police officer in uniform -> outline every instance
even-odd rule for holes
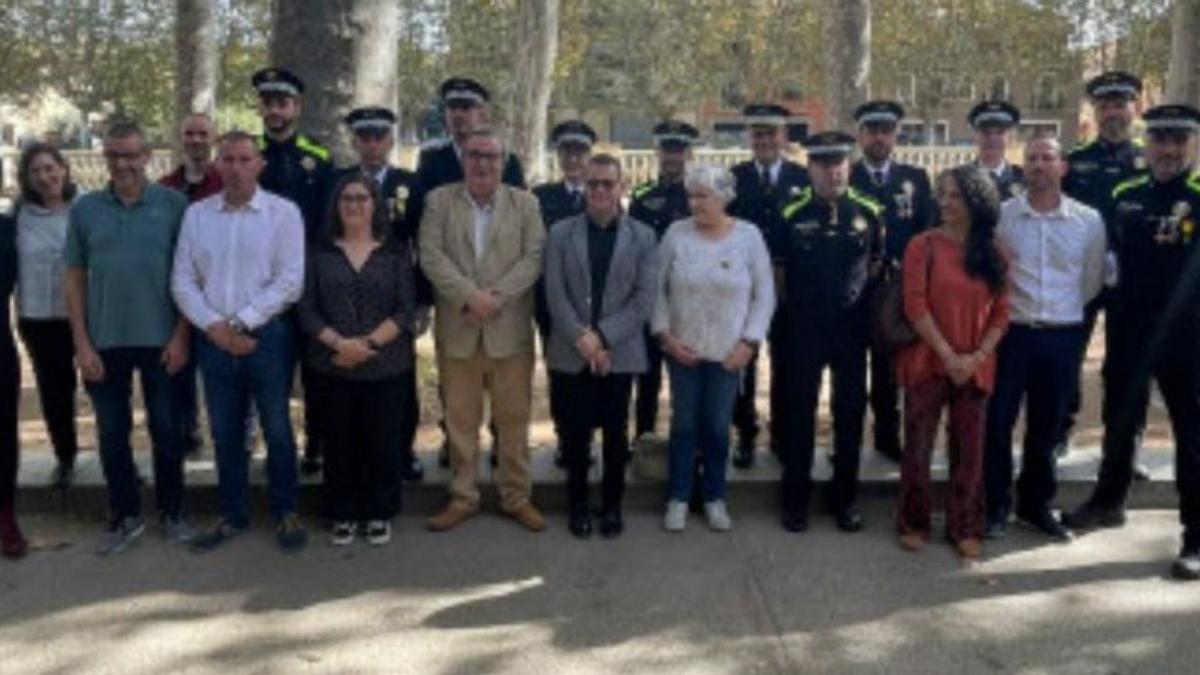
[[[555,148],[562,180],[544,183],[531,189],[539,203],[544,224],[548,231],[554,223],[584,211],[584,180],[587,163],[597,136],[592,127],[580,120],[569,120],[558,123],[551,131],[551,141]],[[535,319],[544,344],[550,332],[550,319],[546,302],[543,281],[539,279],[535,291]],[[557,435],[563,402],[554,387],[555,378],[547,380],[550,412]],[[555,464],[560,468],[565,468],[565,459],[561,453],[561,442],[555,456]]]
[[[1024,178],[1021,167],[1009,164],[1006,158],[1006,152],[1012,136],[1012,130],[1020,123],[1020,112],[1016,107],[1006,101],[983,101],[976,104],[969,112],[968,120],[973,130],[977,154],[975,164],[986,171],[995,181],[1002,201],[1021,194]]]
[[[772,254],[777,270],[779,293],[790,323],[785,358],[789,359],[786,398],[795,414],[783,440],[783,527],[792,532],[806,531],[816,427],[815,423],[822,373],[827,367],[833,372],[834,472],[828,505],[839,529],[848,533],[860,530],[863,524],[855,505],[866,398],[866,355],[870,334],[869,291],[884,256],[883,206],[849,185],[850,158],[855,138],[842,132],[830,131],[806,139],[812,185],[784,206],[782,223],[772,236]]]
[[[1200,122],[1200,111],[1189,105],[1161,105],[1144,114],[1147,132],[1146,158],[1149,169],[1119,184],[1112,193],[1111,228],[1116,236],[1118,282],[1108,307],[1106,330],[1111,332],[1105,404],[1105,430],[1100,476],[1090,499],[1065,519],[1075,529],[1121,526],[1125,520],[1124,505],[1132,478],[1136,425],[1147,407],[1149,378],[1153,377],[1165,401],[1176,443],[1176,480],[1183,531],[1182,549],[1171,570],[1177,578],[1200,579],[1200,349],[1200,187],[1200,172],[1193,168]]]
[[[859,106],[854,113],[862,157],[851,166],[850,185],[884,206],[885,245],[883,274],[898,274],[905,249],[911,238],[932,225],[936,214],[929,177],[923,168],[893,161],[893,153],[896,145],[898,125],[904,114],[903,107],[892,101],[871,101]],[[901,424],[894,356],[890,351],[875,348],[873,344],[870,354],[870,401],[874,422],[874,446],[876,451],[896,462],[900,461],[901,445],[900,434]]]
[[[659,166],[658,179],[638,185],[633,191],[629,212],[631,218],[651,226],[660,241],[671,223],[690,215],[687,193],[684,187],[683,180],[687,165],[691,158],[691,147],[700,135],[696,128],[686,123],[672,120],[662,122],[653,128]],[[663,356],[656,339],[651,338],[647,327],[646,341],[648,370],[637,378],[636,418],[635,429],[638,436],[655,431],[658,409],[658,400],[662,382]]]
[[[424,211],[425,196],[435,188],[464,180],[464,173],[461,158],[463,145],[474,130],[486,127],[489,119],[488,105],[491,95],[483,85],[473,79],[456,77],[445,80],[438,90],[445,110],[445,121],[450,137],[431,141],[423,146],[418,156],[416,171],[416,187],[411,195],[408,206],[415,237]],[[524,175],[519,159],[510,152],[506,158],[501,179],[506,184],[522,188],[526,187]],[[432,287],[422,273],[418,271],[417,302],[419,308],[430,308],[433,303]],[[449,466],[448,439],[443,445],[439,461],[443,467]],[[446,438],[444,419],[439,422]],[[492,452],[491,463],[496,464],[496,455]],[[489,424],[495,439],[494,426]]]
[[[258,93],[264,132],[258,139],[258,145],[266,164],[258,180],[262,188],[291,200],[299,207],[304,220],[308,244],[315,243],[324,237],[327,196],[332,186],[333,170],[330,151],[316,140],[298,130],[304,84],[294,73],[281,68],[265,68],[252,75],[252,84]],[[321,470],[324,430],[320,417],[321,376],[311,368],[301,364],[304,394],[306,441],[301,469],[304,474],[311,475]],[[305,342],[297,330],[298,349],[303,349]]]
[[[1110,71],[1092,78],[1086,85],[1087,96],[1093,108],[1098,128],[1098,137],[1075,147],[1068,155],[1068,173],[1063,180],[1063,189],[1066,194],[1096,209],[1111,223],[1111,195],[1116,186],[1146,168],[1142,145],[1132,139],[1132,124],[1136,114],[1136,106],[1142,91],[1142,82],[1136,76],[1118,71]],[[1077,381],[1056,445],[1056,454],[1063,456],[1069,446],[1069,438],[1081,405],[1081,383]],[[1087,307],[1085,314],[1085,337],[1080,355],[1080,369],[1099,313],[1107,295],[1103,294]],[[1144,479],[1150,477],[1143,467],[1136,466],[1134,477]],[[1113,242],[1114,232],[1108,231],[1108,240]],[[1144,420],[1140,420],[1139,429],[1144,427]]]
[[[749,129],[749,137],[753,158],[731,168],[736,182],[736,196],[727,209],[730,214],[757,225],[763,232],[764,240],[768,240],[782,218],[782,206],[809,185],[808,173],[803,166],[782,156],[787,142],[786,121],[790,113],[786,108],[773,104],[748,104],[742,111]],[[755,406],[757,383],[758,358],[757,353],[743,371],[743,380],[735,405],[733,420],[739,437],[733,460],[734,467],[745,469],[754,465],[755,443],[759,429],[758,416]],[[779,427],[787,422],[787,412],[783,395],[786,361],[776,347],[787,342],[782,332],[787,324],[778,308],[769,333],[771,383],[769,400],[772,449],[778,455],[778,439],[783,437]]]
[[[339,171],[338,178],[360,174],[372,179],[382,194],[392,227],[392,237],[406,246],[410,252],[416,252],[415,229],[408,214],[408,202],[415,185],[415,174],[405,169],[393,166],[388,161],[394,145],[393,129],[397,118],[391,110],[381,107],[360,107],[349,112],[343,119],[351,134],[353,148],[358,157],[358,164]],[[415,369],[406,378],[405,386],[409,389],[409,406],[404,415],[402,432],[399,439],[401,476],[404,481],[417,482],[424,478],[423,467],[414,454],[415,435],[419,421],[420,408]],[[422,324],[427,324],[427,309],[414,328],[414,336],[424,331]]]

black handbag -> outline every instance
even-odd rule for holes
[[[905,314],[904,307],[903,276],[898,267],[890,270],[876,289],[873,298],[872,314],[874,318],[873,325],[873,343],[877,351],[894,352],[915,342],[919,337]],[[932,246],[926,238],[926,275],[927,285],[931,278],[932,266]]]

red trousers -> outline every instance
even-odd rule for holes
[[[987,395],[972,385],[954,386],[948,378],[939,376],[905,389],[904,422],[904,446],[901,464],[901,482],[898,527],[901,534],[930,535],[932,505],[930,465],[943,407],[949,408],[948,449],[950,468],[950,491],[946,509],[947,537],[956,542],[965,539],[982,539],[984,529],[983,450]]]

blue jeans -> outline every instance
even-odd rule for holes
[[[672,413],[669,444],[670,499],[687,502],[691,497],[694,468],[694,449],[700,447],[702,454],[703,482],[703,498],[707,502],[724,498],[733,406],[738,390],[740,373],[726,371],[720,363],[703,361],[694,367],[686,367],[667,357],[670,381]]]
[[[132,425],[131,397],[133,370],[139,370],[144,405],[152,447],[155,496],[158,510],[167,517],[179,517],[182,513],[183,487],[183,456],[175,426],[172,395],[173,387],[172,380],[161,363],[162,349],[155,347],[108,348],[99,352],[105,372],[101,382],[84,382],[95,411],[99,449],[103,472],[108,486],[110,518],[117,519],[141,516],[141,492],[130,440]]]
[[[248,454],[246,450],[246,411],[251,399],[257,409],[267,449],[268,498],[272,515],[279,518],[296,510],[297,488],[297,451],[289,416],[288,401],[292,382],[293,348],[290,325],[282,318],[274,318],[251,335],[258,341],[256,351],[244,357],[236,357],[215,346],[205,336],[199,340],[197,352],[216,455],[221,513],[225,521],[237,527],[248,525]]]

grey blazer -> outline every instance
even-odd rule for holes
[[[603,295],[601,317],[597,327],[608,342],[612,357],[612,373],[641,373],[647,369],[645,329],[653,309],[657,268],[657,248],[655,234],[648,226],[623,214],[617,225],[618,231]],[[549,235],[544,255],[544,279],[551,327],[546,349],[547,365],[552,370],[577,374],[586,367],[586,362],[575,346],[576,339],[590,324],[591,285],[586,215],[576,215],[554,223]]]

